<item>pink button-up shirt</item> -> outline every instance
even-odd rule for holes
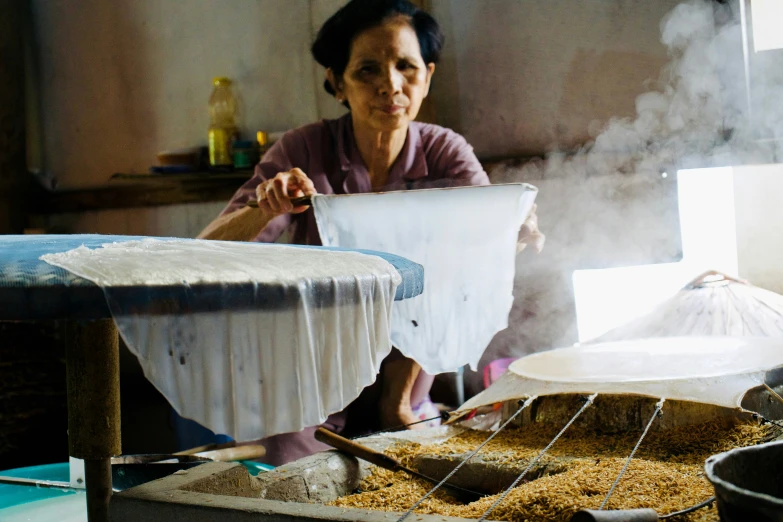
[[[358,150],[354,136],[350,113],[336,120],[325,120],[289,131],[269,149],[255,169],[254,176],[237,191],[221,215],[230,213],[244,206],[248,200],[255,197],[255,189],[261,182],[273,178],[277,173],[299,168],[313,181],[316,191],[321,194],[344,194],[372,192],[368,170]],[[387,185],[383,186],[382,191],[407,189],[489,184],[489,180],[471,147],[462,136],[448,129],[436,125],[412,122],[409,126],[405,144],[389,173]],[[276,217],[254,240],[261,242],[274,242],[293,224],[293,242],[299,244],[321,245],[313,210],[311,208],[299,215],[287,214]]]

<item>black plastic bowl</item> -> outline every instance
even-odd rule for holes
[[[721,522],[783,522],[783,440],[759,445],[736,449],[710,457],[706,462],[705,469],[708,480],[714,485]]]

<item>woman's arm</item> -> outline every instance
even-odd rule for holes
[[[273,218],[271,218],[256,208],[245,207],[230,213],[219,216],[214,220],[198,235],[198,239],[220,240],[231,241],[251,241],[257,237],[266,227]]]
[[[254,239],[277,217],[304,212],[309,206],[294,207],[290,199],[315,194],[316,190],[312,182],[303,171],[294,167],[291,171],[278,173],[274,178],[264,181],[255,187],[255,198],[258,203],[257,208],[242,207],[232,212],[220,215],[199,234],[198,239],[249,241]]]
[[[288,132],[269,149],[255,168],[254,175],[239,188],[223,211],[197,237],[202,239],[275,242],[292,221],[291,212],[295,213],[304,209],[294,209],[286,203],[290,191],[292,198],[302,187],[297,186],[303,183],[308,186],[302,192],[316,191],[303,171],[295,167],[308,165],[309,152],[306,141],[298,130]],[[246,204],[251,200],[256,200],[259,204],[258,208],[247,208]]]

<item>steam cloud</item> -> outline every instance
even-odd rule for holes
[[[691,0],[678,5],[660,22],[661,42],[666,46],[670,59],[650,91],[638,96],[634,118],[614,118],[599,128],[592,141],[576,152],[553,151],[542,160],[530,162],[520,167],[500,167],[489,173],[494,183],[525,181],[540,185],[539,214],[542,230],[549,235],[547,247],[539,257],[526,252],[518,258],[516,302],[509,319],[509,329],[497,335],[485,354],[484,361],[506,356],[515,356],[570,344],[577,340],[570,274],[575,269],[672,261],[672,229],[678,228],[676,206],[661,206],[661,195],[667,193],[661,173],[670,169],[773,162],[781,155],[776,137],[783,135],[783,61],[777,53],[754,53],[750,48],[750,77],[746,79],[742,29],[738,1],[731,5],[705,0]],[[468,376],[469,392],[476,390],[478,377]],[[626,237],[620,246],[617,237]]]

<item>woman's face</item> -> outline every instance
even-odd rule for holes
[[[398,17],[361,33],[353,41],[349,61],[342,78],[335,78],[329,70],[330,80],[336,88],[338,98],[346,99],[350,105],[354,120],[375,130],[389,132],[406,127],[417,115],[423,100],[428,94],[431,78],[435,65],[424,63],[416,33],[405,18]]]

